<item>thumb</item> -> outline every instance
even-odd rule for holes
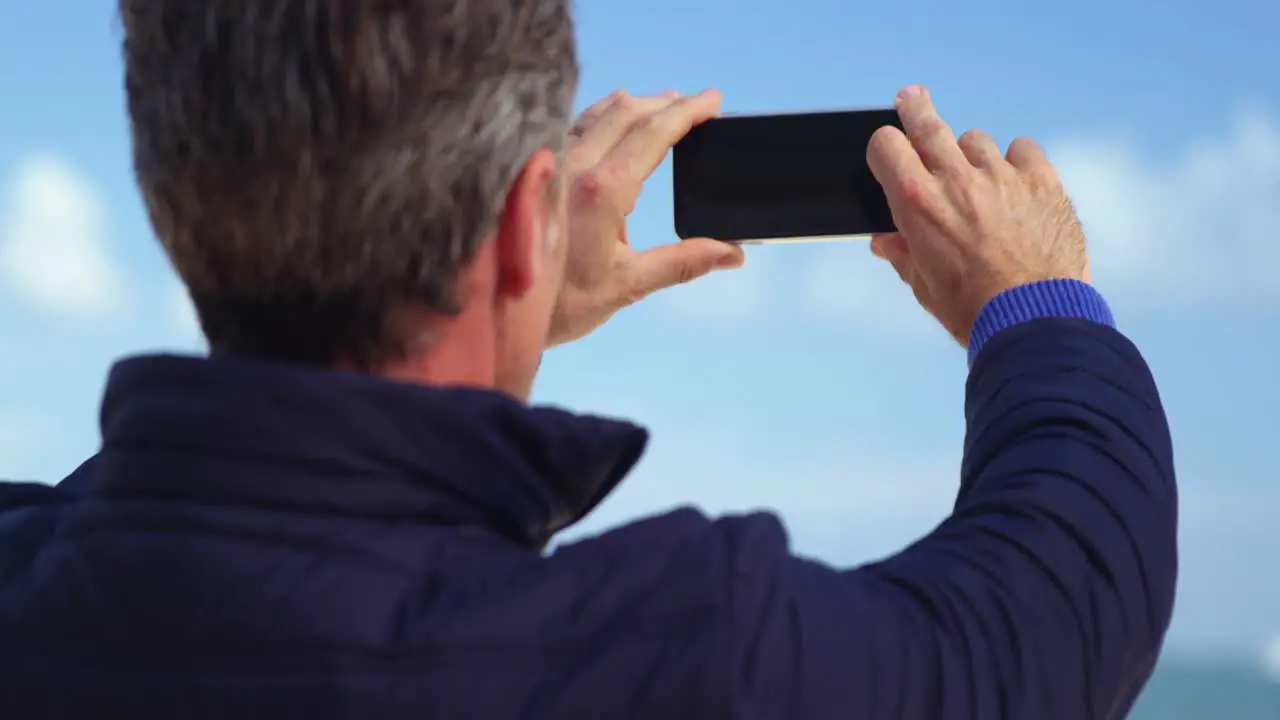
[[[629,301],[633,302],[654,292],[684,283],[707,274],[714,270],[740,267],[744,261],[744,253],[738,245],[705,238],[695,238],[656,247],[639,253],[635,256],[628,284],[630,294]]]

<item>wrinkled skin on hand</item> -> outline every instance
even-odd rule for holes
[[[574,125],[569,155],[568,254],[565,278],[552,322],[549,346],[577,340],[603,324],[618,310],[657,291],[704,276],[713,270],[739,267],[744,260],[740,247],[706,238],[696,238],[639,251],[630,245],[626,220],[634,208],[643,184],[671,149],[693,127],[719,113],[720,95],[713,90],[686,97],[673,92],[637,98],[618,91],[586,110]]]
[[[899,94],[896,104],[904,129],[883,127],[871,138],[867,160],[885,192],[899,232],[872,238],[872,251],[891,264],[919,301],[960,344],[967,344],[975,321],[984,305],[1000,292],[1031,282],[1055,279],[1090,280],[1085,240],[1081,225],[1053,166],[1036,143],[1024,138],[1015,139],[1003,155],[988,134],[973,129],[957,139],[936,110],[926,90],[913,86]]]

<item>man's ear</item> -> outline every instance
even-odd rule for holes
[[[546,201],[556,170],[556,156],[550,149],[542,148],[532,155],[511,185],[496,232],[497,290],[500,295],[513,299],[523,297],[535,284],[541,265],[543,234],[548,225],[548,214],[553,210]]]

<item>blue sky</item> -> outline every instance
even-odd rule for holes
[[[618,87],[635,92],[720,88],[728,111],[757,111],[886,105],[900,85],[924,82],[957,130],[980,126],[1005,142],[1022,133],[1044,141],[1078,203],[1094,250],[1095,280],[1158,374],[1174,431],[1183,490],[1183,582],[1170,646],[1175,653],[1258,654],[1280,631],[1280,554],[1280,492],[1273,453],[1280,430],[1280,284],[1273,279],[1280,262],[1280,48],[1273,42],[1280,6],[1264,2],[1170,0],[1157,10],[1138,0],[1007,4],[987,0],[878,3],[697,0],[620,3],[578,3],[584,74],[580,106]],[[586,532],[685,502],[718,512],[770,506],[787,518],[797,550],[843,564],[873,559],[928,531],[946,512],[954,491],[962,432],[963,353],[917,309],[891,272],[857,243],[752,249],[746,267],[667,293],[626,311],[590,339],[549,353],[537,391],[538,400],[635,418],[654,430],[652,449],[637,473],[583,526]],[[131,181],[113,4],[82,0],[0,1],[0,335],[9,351],[0,355],[0,475],[55,481],[97,447],[96,414],[103,376],[114,356],[143,350],[199,348],[182,296],[151,236]],[[651,181],[633,218],[632,237],[642,245],[673,240],[668,166]]]

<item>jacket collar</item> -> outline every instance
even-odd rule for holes
[[[543,546],[553,534],[581,519],[611,491],[638,461],[649,438],[644,428],[625,422],[576,414],[550,407],[530,407],[499,393],[469,389],[437,389],[388,381],[364,375],[228,358],[145,356],[122,360],[111,370],[101,410],[103,447],[95,463],[93,489],[197,500],[458,524],[481,524],[522,543]]]

